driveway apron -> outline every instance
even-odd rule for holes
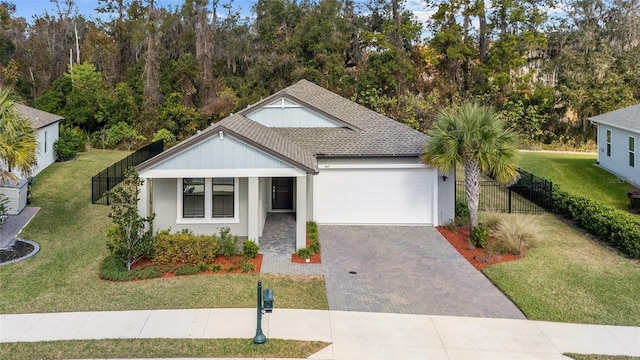
[[[525,319],[523,313],[481,273],[471,266],[447,241],[435,228],[427,226],[386,226],[320,225],[319,232],[322,249],[323,270],[325,277],[330,310],[480,317]]]

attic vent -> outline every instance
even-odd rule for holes
[[[224,135],[223,131],[219,131],[219,138],[221,141],[222,139],[223,141]]]

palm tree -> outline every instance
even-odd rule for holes
[[[23,176],[28,176],[31,172],[37,161],[37,142],[36,131],[27,119],[22,118],[15,107],[16,100],[14,94],[10,90],[0,88],[0,135],[0,174],[0,185],[11,183],[17,184],[19,179],[16,175],[12,173],[12,170],[19,170]]]
[[[491,176],[501,185],[512,183],[518,179],[519,175],[517,171],[519,156],[515,143],[515,136],[513,132],[505,130],[498,114],[493,109],[473,103],[464,103],[460,107],[445,109],[439,114],[433,127],[427,134],[431,137],[426,141],[422,158],[425,164],[436,168],[445,173],[452,171],[458,163],[463,165],[465,177],[465,191],[468,203],[472,228],[478,226],[478,207],[480,188],[480,177],[481,171]]]

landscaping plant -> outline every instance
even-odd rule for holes
[[[155,213],[148,217],[143,217],[139,215],[137,205],[139,200],[140,186],[144,183],[133,168],[130,168],[125,171],[125,176],[123,182],[111,190],[108,194],[110,202],[110,209],[109,216],[114,223],[107,229],[107,236],[109,240],[107,246],[113,256],[125,263],[127,270],[131,270],[131,266],[139,260],[152,254],[153,250],[153,237],[150,230],[150,225],[155,215]]]
[[[465,177],[465,188],[472,230],[478,226],[478,210],[480,187],[480,173],[491,175],[499,184],[508,184],[514,182],[518,177],[517,169],[519,156],[516,147],[516,138],[513,132],[504,128],[503,123],[497,112],[490,108],[472,103],[464,103],[460,107],[446,109],[439,114],[434,125],[428,133],[429,137],[425,144],[423,158],[424,163],[436,168],[443,173],[447,174],[454,170],[457,164],[461,164],[464,169]]]

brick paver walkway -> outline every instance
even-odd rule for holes
[[[433,227],[423,226],[354,226],[320,225],[319,230],[322,252],[323,267],[330,310],[438,315],[524,319],[525,317],[513,303],[483,275],[469,264]]]

